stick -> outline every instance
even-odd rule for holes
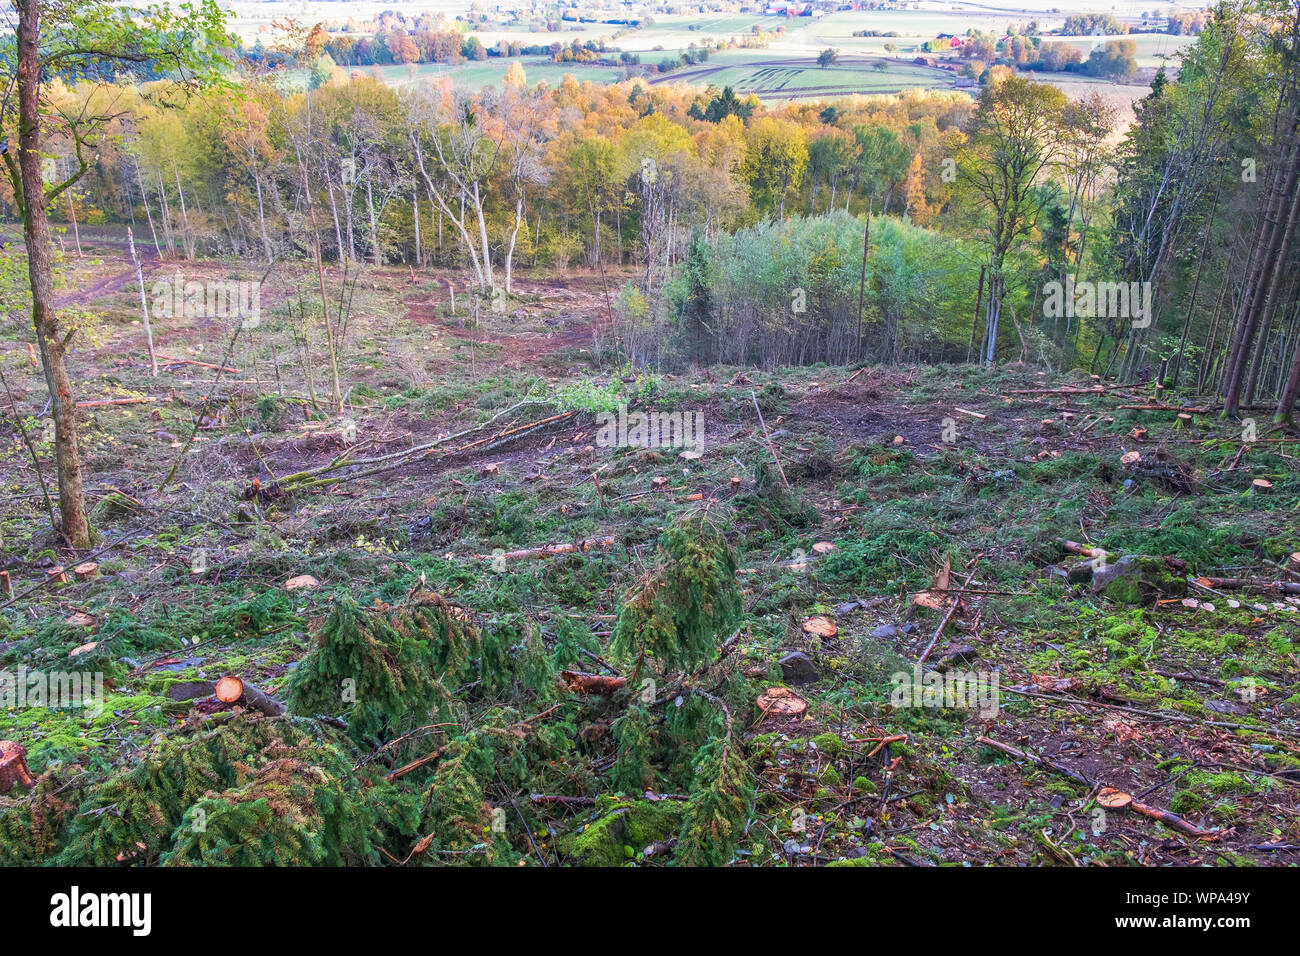
[[[1044,757],[1037,756],[984,736],[980,736],[974,741],[1004,753],[1014,758],[1026,761],[1040,768],[1049,769],[1085,786],[1091,787],[1092,783],[1081,775]]]
[[[972,570],[961,587],[954,596],[953,602],[938,627],[932,639],[917,662],[918,666],[924,663],[936,644],[960,603],[962,595],[975,576],[977,570]]]
[[[189,359],[169,356],[160,354],[156,357],[163,360],[165,364],[185,364],[207,369],[238,374],[242,371],[237,368],[210,363]]]
[[[751,389],[751,398],[757,413],[764,436],[764,441],[776,464],[779,474],[784,485],[787,489],[790,487],[785,475],[777,452],[771,441],[762,413],[757,401],[755,392]]]

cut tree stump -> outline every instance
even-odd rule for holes
[[[9,571],[0,571],[0,597],[10,601],[13,597],[13,589]],[[1297,567],[1300,568],[1300,562],[1297,562]]]
[[[95,562],[89,561],[74,566],[73,573],[79,581],[83,581],[90,580],[98,576],[99,565]]]
[[[263,691],[233,675],[227,675],[219,679],[215,685],[215,696],[225,704],[238,704],[258,711],[268,716],[280,716],[287,710],[283,703],[269,696]]]
[[[807,709],[807,701],[790,689],[782,686],[773,686],[762,692],[758,697],[756,703],[759,709],[767,716],[792,717],[802,715]]]
[[[831,638],[838,636],[838,625],[825,616],[817,615],[805,619],[802,625],[803,632],[811,636]]]
[[[1097,803],[1107,811],[1119,811],[1129,808],[1133,803],[1132,795],[1111,787],[1103,787],[1096,796]]]
[[[35,785],[37,779],[30,773],[25,760],[25,749],[15,741],[5,740],[0,742],[0,794],[8,793],[16,783],[29,788]]]
[[[60,565],[55,565],[46,571],[48,579],[55,583],[63,584],[68,583],[68,576],[64,567]]]
[[[1252,481],[1251,490],[1251,495],[1260,495],[1270,493],[1274,487],[1273,483],[1263,478],[1257,478]]]

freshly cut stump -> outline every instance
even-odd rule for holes
[[[817,615],[805,619],[802,625],[802,629],[807,635],[826,638],[832,638],[838,636],[838,625],[825,616]]]
[[[792,717],[802,715],[807,709],[807,701],[788,688],[779,686],[766,689],[757,699],[757,706],[768,716]]]

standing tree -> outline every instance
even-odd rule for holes
[[[93,162],[98,136],[114,117],[97,110],[68,111],[49,94],[52,80],[106,82],[125,75],[148,80],[170,79],[162,95],[196,85],[226,63],[215,50],[229,41],[222,31],[224,17],[213,0],[205,0],[177,17],[164,6],[129,11],[102,0],[16,0],[18,19],[15,42],[0,43],[0,81],[7,92],[0,106],[0,130],[17,129],[17,149],[3,149],[2,156],[23,226],[31,293],[32,320],[48,390],[55,431],[56,471],[59,491],[60,533],[70,548],[90,548],[94,537],[85,503],[83,468],[79,452],[73,390],[65,359],[73,331],[61,325],[53,294],[53,257],[47,208],[82,177]],[[69,176],[49,182],[41,144],[57,131],[67,136],[75,150],[75,164]],[[8,93],[17,90],[16,104]]]
[[[1062,116],[1067,99],[1060,90],[1045,84],[1038,84],[1019,77],[1008,77],[986,87],[972,116],[968,143],[957,159],[959,179],[973,191],[977,204],[988,216],[990,292],[985,310],[985,328],[981,354],[984,364],[994,364],[998,329],[1005,287],[1002,271],[1005,259],[1017,241],[1032,230],[1049,193],[1035,188],[1039,179],[1056,160],[1062,138]]]

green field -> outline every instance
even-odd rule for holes
[[[651,83],[681,83],[703,86],[730,86],[740,94],[754,93],[765,101],[786,101],[800,99],[820,99],[859,94],[888,93],[917,88],[953,88],[952,73],[901,61],[863,56],[844,57],[834,65],[824,68],[817,65],[814,54],[777,55],[765,50],[733,50],[719,54],[700,66],[651,79]]]

